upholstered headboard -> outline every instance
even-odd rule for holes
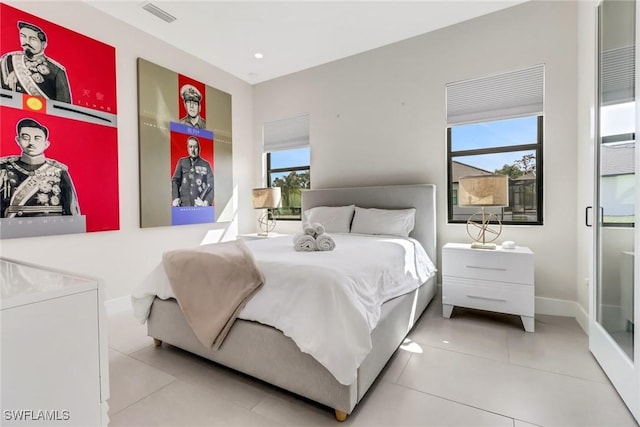
[[[396,209],[416,208],[415,226],[410,235],[421,243],[434,264],[437,262],[436,237],[435,186],[431,184],[416,184],[412,185],[397,185],[306,190],[302,194],[302,211],[319,206],[341,206],[353,204],[360,207],[367,208]]]

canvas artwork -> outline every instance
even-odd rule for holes
[[[139,58],[138,63],[138,82],[141,227],[149,227],[230,221],[232,217],[232,148],[231,95],[195,80]]]
[[[0,4],[0,124],[0,238],[10,238],[114,230],[119,229],[119,209],[117,149],[117,120],[115,48],[5,4]],[[91,61],[86,60],[87,52],[91,52]]]

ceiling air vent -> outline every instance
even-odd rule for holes
[[[168,23],[170,23],[176,20],[176,17],[175,17],[163,10],[157,6],[149,2],[147,2],[142,5],[142,9],[143,9],[161,19]]]

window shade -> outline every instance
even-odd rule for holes
[[[635,46],[627,46],[619,48],[611,49],[602,52],[601,63],[601,84],[602,98],[601,102],[606,105],[622,103],[634,101],[635,71]]]
[[[263,128],[263,136],[264,152],[268,152],[291,149],[302,148],[309,146],[309,114],[264,123]]]
[[[447,84],[446,88],[447,108],[447,122],[449,126],[475,122],[488,121],[517,117],[542,114],[544,109],[544,65],[539,65],[534,67],[493,76]]]

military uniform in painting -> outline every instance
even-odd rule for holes
[[[197,198],[206,203],[201,206],[212,206],[214,197],[214,179],[213,172],[208,162],[200,157],[183,157],[178,162],[172,180],[172,199],[180,199],[180,206],[199,206],[200,204],[195,202]]]
[[[64,67],[51,59],[43,55],[29,59],[21,52],[11,52],[4,55],[0,58],[0,64],[2,75],[2,88],[35,96],[38,96],[67,103],[71,103],[71,97],[67,75]],[[16,83],[14,87],[10,86],[8,78],[11,72],[15,73],[16,79]]]
[[[46,159],[43,163],[34,165],[23,162],[18,155],[0,158],[0,212],[2,218],[72,215],[80,215],[76,193],[66,166],[54,160]]]

